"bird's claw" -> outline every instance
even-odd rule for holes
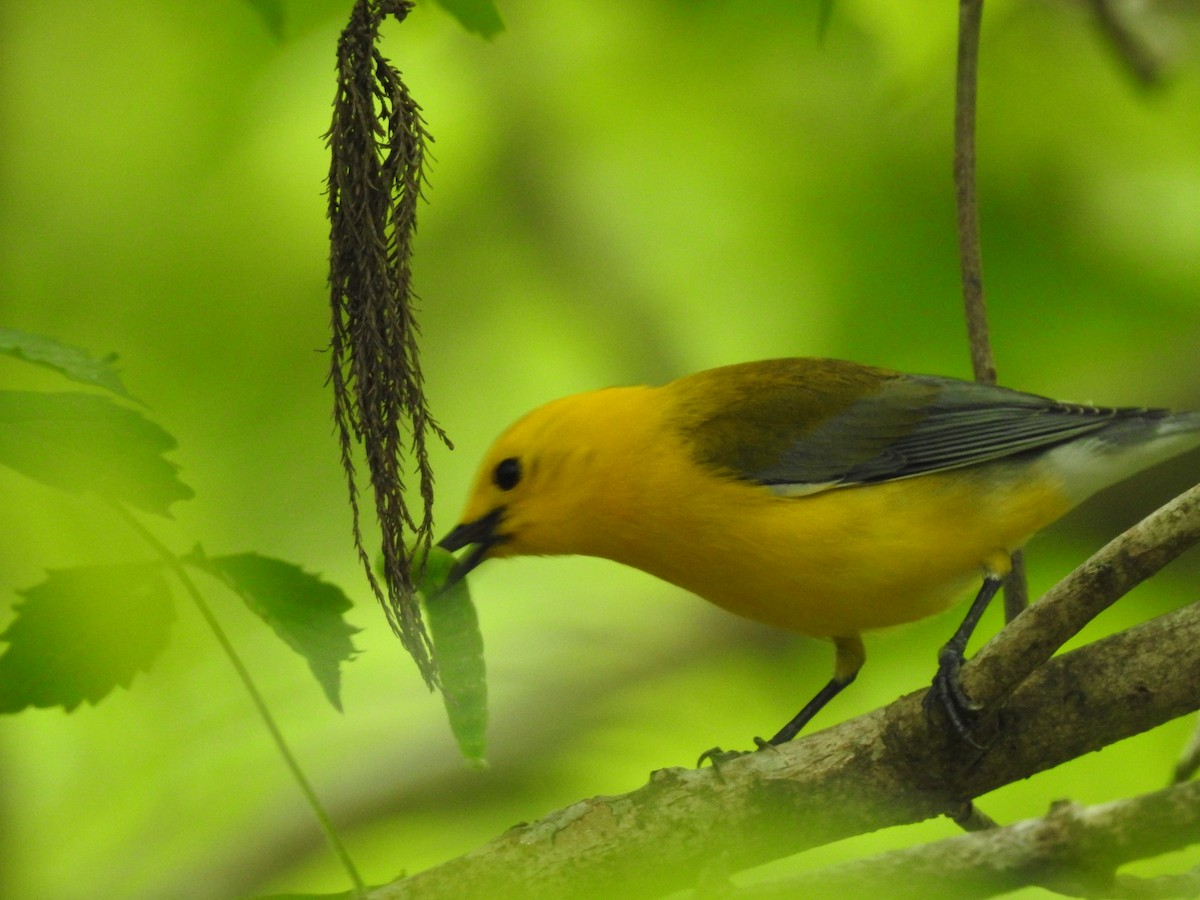
[[[699,757],[697,763],[697,768],[703,767],[706,762],[710,764],[714,769],[719,770],[721,766],[745,755],[753,751],[724,750],[719,747],[714,747],[703,752]]]
[[[922,702],[927,716],[932,722],[935,708],[942,710],[950,727],[960,739],[977,749],[985,749],[975,739],[974,726],[983,707],[967,694],[961,684],[960,671],[963,664],[963,656],[945,648],[939,656],[939,665],[930,689]]]
[[[714,747],[701,754],[697,763],[698,768],[703,766],[706,761],[715,769],[719,771],[720,766],[752,753],[768,749],[775,750],[779,749],[775,745],[764,739],[756,736],[753,740],[756,746],[755,750],[746,751],[732,750],[724,750],[719,747]]]

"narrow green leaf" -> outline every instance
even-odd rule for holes
[[[21,360],[54,369],[73,381],[106,389],[124,398],[132,399],[113,365],[116,359],[115,354],[101,359],[96,359],[83,349],[62,343],[51,338],[14,329],[0,327],[0,352]]]
[[[215,576],[241,597],[250,609],[265,621],[287,645],[304,657],[332,705],[340,711],[340,664],[357,654],[350,637],[360,629],[346,623],[342,615],[352,607],[352,603],[340,589],[291,563],[253,553],[208,557],[197,547],[184,561]]]
[[[277,40],[282,40],[285,15],[282,0],[244,0],[244,2],[256,12],[262,20],[271,36]]]
[[[449,552],[433,547],[419,585],[439,672],[444,702],[451,728],[464,758],[473,767],[486,768],[487,685],[483,643],[477,615],[465,577],[446,588],[446,580],[456,560]]]
[[[42,483],[77,493],[93,491],[150,512],[167,515],[171,503],[192,497],[194,492],[176,477],[177,466],[162,457],[177,444],[167,432],[134,410],[117,405],[106,398],[92,394],[0,391],[0,463]]]
[[[152,563],[82,567],[49,571],[47,581],[19,593],[24,599],[13,606],[18,615],[0,638],[9,645],[0,658],[0,712],[11,713],[26,708],[60,706],[69,712],[85,700],[94,705],[119,685],[128,688],[138,671],[147,671],[167,643],[174,615],[172,598],[160,567]]]
[[[478,34],[486,39],[490,39],[505,29],[496,5],[490,0],[435,0],[456,19],[466,31]]]

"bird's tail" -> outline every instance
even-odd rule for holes
[[[1194,435],[1200,431],[1200,410],[1169,414],[1159,422],[1158,434],[1164,437],[1171,435]]]
[[[1108,427],[1054,449],[1045,458],[1061,476],[1076,503],[1092,494],[1140,471],[1179,455],[1200,445],[1200,410],[1172,414],[1161,410],[1121,410],[1122,415],[1115,419]]]

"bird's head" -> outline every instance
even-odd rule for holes
[[[630,413],[630,398],[645,388],[613,388],[559,399],[526,415],[501,435],[487,452],[477,472],[460,523],[438,543],[451,553],[470,546],[450,576],[456,581],[489,558],[523,555],[598,554],[597,539],[604,529],[597,526],[619,492],[627,440],[638,422]]]

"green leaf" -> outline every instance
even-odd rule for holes
[[[208,557],[197,547],[184,561],[215,576],[241,597],[250,609],[265,621],[285,643],[304,657],[332,705],[340,711],[340,664],[357,654],[350,637],[360,629],[345,623],[343,615],[353,604],[338,587],[302,570],[298,565],[252,553]]]
[[[0,391],[0,463],[42,483],[77,493],[93,491],[147,511],[166,515],[172,502],[193,497],[193,492],[175,476],[178,467],[161,456],[176,446],[176,441],[164,430],[138,413],[93,394]]]
[[[285,15],[282,0],[244,0],[261,18],[271,36],[277,40],[282,40]]]
[[[465,577],[446,587],[446,582],[455,560],[449,552],[433,547],[418,587],[424,600],[425,612],[440,676],[443,698],[452,731],[462,754],[469,764],[478,768],[486,767],[487,687],[482,635]]]
[[[11,713],[25,708],[61,706],[69,712],[85,700],[94,705],[118,685],[128,688],[138,671],[147,671],[167,643],[174,614],[171,594],[158,564],[127,564],[84,567],[49,571],[47,581],[18,593],[25,599],[13,605],[18,616],[0,637],[10,645],[0,657],[0,712]]]
[[[14,329],[0,327],[0,352],[21,360],[55,369],[68,378],[77,382],[103,388],[127,399],[133,399],[126,389],[113,365],[116,359],[115,353],[102,359],[96,359],[82,349],[59,342],[51,338]]]
[[[455,18],[466,31],[479,34],[487,40],[504,30],[504,24],[494,3],[490,0],[435,0],[439,4]]]

